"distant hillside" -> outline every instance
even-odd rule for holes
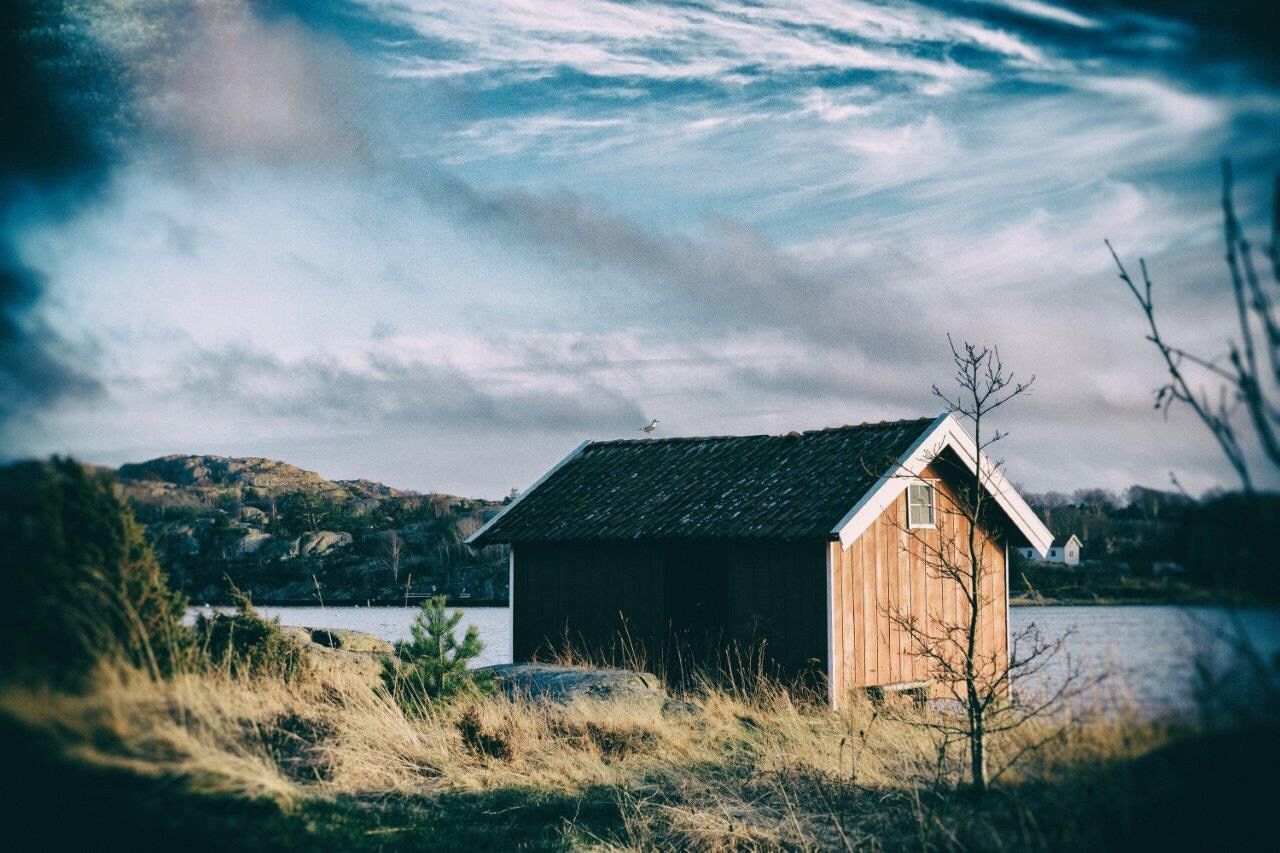
[[[317,474],[280,461],[258,457],[232,458],[218,456],[170,455],[145,462],[125,464],[116,471],[118,478],[139,494],[148,489],[154,490],[158,499],[160,493],[180,493],[193,497],[222,494],[229,490],[250,488],[262,493],[284,493],[302,491],[340,501],[352,497],[386,498],[407,496],[411,493],[368,480],[329,481]]]
[[[1274,572],[1274,531],[1280,528],[1280,494],[1207,493],[1197,500],[1185,494],[1134,485],[1121,494],[1098,488],[1080,489],[1072,493],[1024,493],[1024,497],[1061,542],[1074,533],[1083,541],[1081,556],[1087,571],[1065,572],[1059,567],[1047,572],[1024,574],[1023,559],[1014,553],[1011,565],[1013,587],[1030,576],[1043,593],[1054,595],[1047,582],[1073,591],[1057,595],[1084,600],[1093,595],[1119,599],[1129,592],[1140,598],[1160,598],[1160,587],[1168,587],[1169,596],[1185,601],[1197,601],[1206,594],[1221,600],[1280,601],[1280,573]],[[1158,574],[1157,568],[1174,576],[1164,575],[1160,584],[1135,583]],[[1175,595],[1174,587],[1187,587]]]
[[[225,602],[228,578],[260,603],[400,601],[406,597],[442,592],[457,600],[506,602],[508,577],[505,549],[491,548],[474,555],[462,542],[501,506],[493,502],[439,494],[420,495],[367,480],[332,481],[277,459],[174,455],[122,466],[116,473],[122,489],[175,582],[197,602]]]

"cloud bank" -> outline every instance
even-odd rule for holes
[[[335,475],[377,474],[399,485],[495,494],[522,483],[582,438],[630,434],[650,416],[686,434],[781,430],[931,412],[930,384],[947,374],[945,332],[998,344],[1018,369],[1039,374],[1037,395],[1010,422],[1013,475],[1035,488],[1162,481],[1171,468],[1195,488],[1224,476],[1192,423],[1152,421],[1147,394],[1159,377],[1100,242],[1151,255],[1174,330],[1190,345],[1220,348],[1231,327],[1220,306],[1214,167],[1221,153],[1236,155],[1240,173],[1265,176],[1277,161],[1280,95],[1265,56],[1223,51],[1220,26],[1131,6],[994,0],[961,4],[826,2],[567,3],[339,2],[272,4],[135,1],[50,8],[4,29],[20,50],[6,55],[31,82],[7,111],[56,128],[69,153],[49,164],[6,154],[0,238],[6,276],[0,295],[4,438],[16,454],[73,451],[104,462],[186,451],[275,453]],[[1264,191],[1247,187],[1242,203],[1256,227]]]

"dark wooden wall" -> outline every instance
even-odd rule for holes
[[[674,643],[670,614],[670,596],[681,596],[681,574],[688,571],[689,553],[708,554],[710,549],[721,549],[716,555],[726,562],[723,616],[725,623],[716,645],[721,651],[736,645],[746,655],[764,643],[765,665],[775,674],[790,678],[803,672],[826,672],[827,634],[826,542],[729,541],[686,544],[657,542],[523,543],[514,546],[513,653],[516,662],[544,658],[567,643],[596,657],[618,659],[624,653],[619,637],[624,628],[634,648],[642,653],[649,668],[671,670]]]

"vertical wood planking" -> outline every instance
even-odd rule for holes
[[[899,546],[903,559],[909,567],[913,586],[912,599],[913,597],[912,611],[918,626],[928,626],[928,594],[927,573],[924,566],[912,561],[909,546],[909,536],[903,531],[899,531]],[[913,679],[923,679],[927,677],[927,669],[925,661],[918,655],[913,655]]]
[[[984,538],[983,544],[984,578],[984,604],[982,613],[984,632],[984,642],[988,660],[994,658],[996,652],[995,633],[995,615],[993,605],[996,599],[995,573],[991,570],[992,566],[991,562],[992,550]]]
[[[899,529],[905,521],[905,500],[887,507],[881,518],[846,549],[832,545],[833,650],[836,655],[838,689],[930,678],[929,664],[916,653],[910,633],[895,625],[891,612],[914,618],[930,637],[942,639],[942,624],[961,624],[968,614],[968,603],[961,587],[929,567],[937,551],[945,548],[949,561],[964,561],[967,547],[967,522],[947,510],[952,495],[944,483],[939,485],[939,528],[912,532]],[[1007,653],[1006,597],[1003,544],[994,542],[983,547],[982,609],[977,647],[987,661]]]
[[[936,571],[929,567],[924,550],[920,543],[914,543],[913,548],[917,559],[926,573],[927,583],[927,595],[929,611],[926,616],[927,634],[935,642],[939,637],[937,627],[941,620],[945,607],[945,592],[942,580]]]
[[[593,658],[597,656],[606,639],[601,629],[601,615],[596,582],[597,572],[592,560],[596,555],[590,545],[582,545],[575,549],[576,554],[575,567],[576,582],[581,592],[581,599],[584,603],[584,608],[579,613],[581,626],[578,633],[582,635],[581,643],[586,647]]]
[[[618,580],[622,583],[623,599],[618,609],[625,617],[625,621],[616,612],[611,616],[618,622],[619,630],[624,631],[632,643],[637,643],[642,641],[647,632],[647,608],[642,606],[644,576],[641,571],[643,554],[637,549],[625,549],[621,553],[617,568],[623,575]]]
[[[908,679],[906,670],[907,662],[901,652],[901,644],[904,631],[898,623],[898,618],[909,604],[908,598],[901,594],[902,588],[896,556],[893,552],[893,541],[891,524],[883,520],[878,525],[879,553],[886,566],[886,572],[888,580],[890,605],[887,614],[887,625],[890,644],[890,656],[893,663],[892,674],[895,681],[904,681]]]
[[[995,541],[993,545],[993,572],[995,591],[993,606],[994,638],[995,649],[1002,667],[1007,663],[1007,637],[1006,612],[1008,591],[1005,573],[1005,547],[1003,542]]]
[[[883,677],[891,683],[899,681],[898,670],[898,662],[894,653],[894,645],[896,634],[891,615],[896,605],[896,586],[893,574],[893,566],[885,559],[884,544],[884,521],[883,517],[876,521],[868,532],[872,534],[872,550],[876,562],[878,582],[882,584],[878,612],[882,653]]]
[[[889,557],[896,567],[899,586],[899,600],[903,615],[908,618],[914,615],[913,583],[909,563],[904,557],[898,542],[899,531],[890,524],[886,529],[886,538],[888,539]],[[898,637],[898,654],[901,661],[902,679],[906,681],[917,679],[916,660],[912,652],[910,631],[900,629]]]
[[[803,567],[800,563],[798,549],[779,544],[772,548],[774,564],[774,581],[772,585],[779,594],[779,600],[786,601],[786,610],[792,616],[783,620],[787,627],[788,645],[782,660],[787,670],[797,672],[803,667],[807,628],[803,616],[805,610],[803,598],[806,586]],[[785,589],[777,590],[777,579],[789,579],[784,583]]]
[[[510,594],[513,634],[512,650],[513,662],[519,662],[526,659],[524,636],[531,613],[532,600],[528,591],[527,570],[529,563],[526,550],[522,550],[515,561],[512,586]]]
[[[831,592],[830,611],[826,616],[831,637],[828,666],[830,673],[830,689],[832,698],[838,701],[844,691],[843,616],[843,599],[840,581],[840,561],[841,551],[838,541],[826,543],[830,576]]]
[[[881,679],[889,682],[893,682],[893,662],[890,652],[890,635],[887,609],[890,604],[889,595],[889,577],[880,552],[873,537],[872,542],[872,558],[875,563],[877,610],[877,643],[878,665]]]
[[[836,568],[836,576],[841,586],[841,609],[834,614],[836,620],[840,622],[842,646],[840,652],[843,669],[842,691],[846,692],[853,684],[856,673],[853,652],[853,644],[855,601],[852,594],[851,569],[848,559],[848,551],[838,539],[830,545],[833,549],[833,564]]]
[[[842,692],[846,693],[856,682],[857,672],[855,632],[857,603],[852,582],[852,565],[850,561],[849,551],[837,540],[830,545],[834,550],[833,563],[836,567],[836,573],[841,589],[841,610],[836,612],[835,618],[841,625]]]
[[[879,673],[876,664],[876,565],[868,566],[866,553],[868,539],[864,536],[854,540],[849,549],[849,556],[854,566],[854,596],[858,597],[859,606],[856,615],[859,652],[859,684],[874,684]]]

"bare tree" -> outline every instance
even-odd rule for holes
[[[1160,353],[1169,380],[1156,389],[1155,408],[1167,411],[1176,402],[1189,407],[1212,434],[1247,492],[1254,492],[1254,481],[1245,445],[1233,419],[1242,408],[1268,463],[1280,470],[1280,315],[1273,305],[1270,285],[1280,285],[1280,175],[1277,179],[1273,199],[1271,244],[1265,251],[1271,270],[1271,282],[1265,282],[1259,273],[1253,249],[1237,217],[1233,199],[1233,177],[1230,162],[1224,160],[1222,199],[1226,265],[1228,270],[1239,338],[1230,342],[1226,357],[1205,358],[1167,341],[1156,320],[1152,281],[1145,259],[1139,259],[1140,285],[1130,274],[1108,239],[1106,243],[1123,281],[1145,315],[1148,339]],[[1204,386],[1205,380],[1216,385],[1214,391]]]
[[[910,492],[906,520],[893,523],[905,536],[905,547],[917,551],[927,574],[956,596],[959,604],[951,616],[940,605],[926,613],[894,609],[888,612],[889,621],[905,634],[913,652],[924,661],[932,681],[960,706],[962,713],[925,716],[922,723],[942,735],[940,756],[956,741],[967,745],[970,783],[979,796],[1024,753],[1044,741],[1034,742],[1017,751],[992,772],[988,741],[1053,712],[1082,688],[1080,672],[1066,664],[1063,677],[1054,688],[1024,702],[1011,688],[1018,679],[1037,676],[1062,650],[1066,636],[1047,642],[1034,624],[1012,636],[1012,649],[982,641],[995,607],[1004,605],[995,595],[997,575],[1004,575],[1004,563],[998,559],[1005,534],[995,503],[1002,462],[988,456],[992,446],[1007,435],[989,426],[992,413],[1030,390],[1034,377],[1022,383],[1005,369],[997,350],[966,343],[959,347],[950,339],[958,390],[952,395],[934,385],[933,393],[970,428],[978,454],[973,468],[948,454],[936,453],[931,466],[948,489],[935,488],[933,524],[928,530],[912,523]],[[916,477],[915,472],[902,472],[900,476]]]
[[[268,508],[269,518],[269,522],[273,524],[276,522],[278,515],[278,497],[275,489],[271,488],[266,491],[266,500]]]
[[[404,541],[398,532],[393,530],[389,532],[388,536],[384,539],[382,547],[384,564],[392,571],[394,582],[398,583],[399,574],[404,547]]]
[[[1270,265],[1270,281],[1265,281],[1235,210],[1232,165],[1225,159],[1222,165],[1222,206],[1226,263],[1239,339],[1230,341],[1226,360],[1199,356],[1173,344],[1164,337],[1156,320],[1153,285],[1145,260],[1139,259],[1141,285],[1136,284],[1109,241],[1104,241],[1119,271],[1119,276],[1140,305],[1147,323],[1147,338],[1161,355],[1169,380],[1156,390],[1155,407],[1167,411],[1176,401],[1190,408],[1208,429],[1239,478],[1250,508],[1257,505],[1251,461],[1233,419],[1243,409],[1265,462],[1275,473],[1280,471],[1280,314],[1272,301],[1274,289],[1280,285],[1280,173],[1273,183],[1270,245],[1263,251]],[[1272,723],[1280,717],[1280,657],[1263,654],[1234,611],[1227,626],[1216,630],[1217,641],[1228,645],[1239,667],[1250,673],[1252,690],[1248,702],[1262,708]],[[1197,686],[1203,712],[1210,696],[1230,695],[1223,682],[1230,679],[1204,660],[1203,654],[1196,660]],[[1216,384],[1214,396],[1200,384],[1206,381]],[[1247,723],[1257,722],[1252,714],[1236,715]]]

